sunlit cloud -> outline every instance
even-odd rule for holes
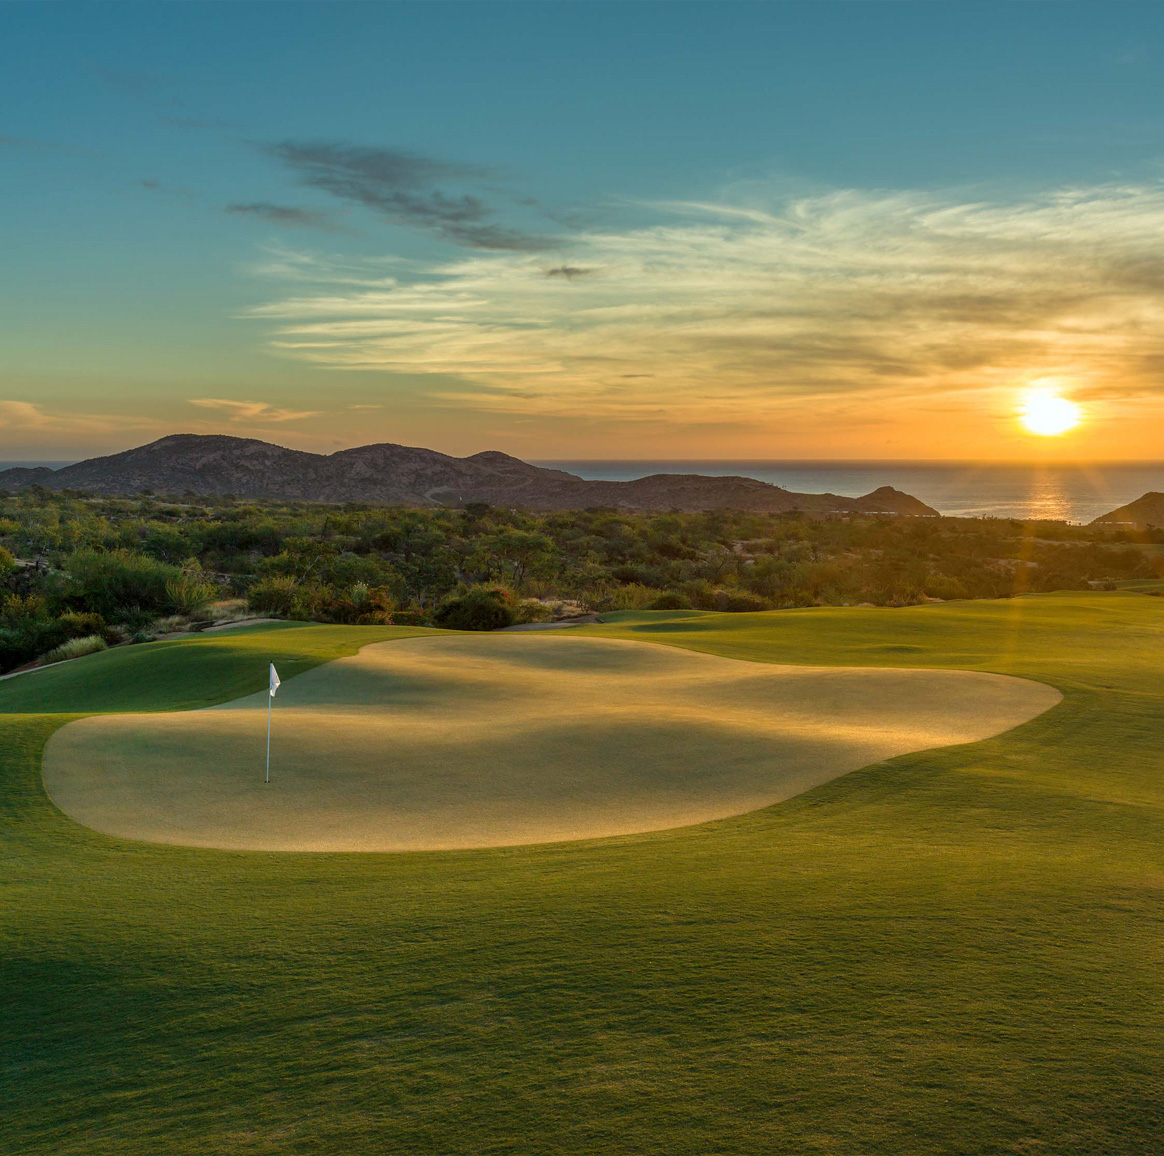
[[[278,423],[303,419],[318,416],[323,411],[305,411],[280,408],[265,402],[209,398],[189,399],[189,404],[202,407],[224,411],[229,421],[242,423],[263,422]]]
[[[965,393],[1018,388],[1033,379],[1056,376],[1080,399],[1160,393],[1164,359],[1164,256],[1151,246],[1164,232],[1164,185],[1112,186],[1057,190],[1019,200],[973,200],[936,194],[841,191],[772,203],[675,203],[654,207],[666,218],[651,228],[581,233],[554,266],[531,254],[498,251],[420,267],[377,258],[362,267],[316,255],[283,253],[267,265],[267,274],[302,289],[251,311],[272,324],[271,346],[282,354],[338,369],[433,374],[432,400],[473,409],[549,416],[681,421],[782,420],[809,407],[858,419],[867,402],[929,405]]]
[[[0,431],[30,433],[41,431],[54,434],[101,434],[129,430],[151,429],[156,423],[154,418],[79,412],[46,411],[43,407],[21,400],[0,399]]]

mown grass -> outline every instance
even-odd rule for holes
[[[660,834],[536,848],[386,856],[206,852],[116,841],[85,830],[56,813],[39,786],[39,753],[48,732],[80,711],[195,707],[261,689],[271,657],[285,676],[395,632],[379,628],[281,627],[105,652],[0,685],[2,716],[0,920],[4,1151],[35,1154],[284,1153],[652,1153],[691,1154],[1154,1153],[1164,1148],[1164,755],[1164,600],[1122,592],[1054,595],[892,610],[826,609],[757,615],[627,614],[591,631],[763,661],[970,668],[1025,675],[1060,687],[1065,703],[1014,732],[977,745],[897,758],[750,816]]]

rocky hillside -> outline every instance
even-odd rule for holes
[[[1139,527],[1164,527],[1164,493],[1156,492],[1149,492],[1132,502],[1118,508],[1093,520],[1092,525],[1111,524],[1121,524]]]
[[[538,467],[493,450],[460,459],[430,450],[383,443],[322,455],[296,451],[253,439],[190,434],[174,435],[119,454],[91,459],[57,470],[18,468],[0,472],[0,489],[17,490],[33,485],[125,496],[151,491],[168,495],[232,494],[239,497],[339,502],[354,501],[425,506],[445,506],[481,502],[544,510],[607,506],[629,510],[702,510],[725,508],[763,512],[801,511],[816,515],[852,512],[935,516],[937,512],[917,499],[887,486],[862,497],[800,494],[750,478],[660,474],[631,481],[587,481],[567,472]]]

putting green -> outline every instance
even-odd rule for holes
[[[1060,701],[1060,692],[1040,683],[1007,676],[961,671],[776,666],[641,643],[538,634],[424,637],[377,643],[285,682],[274,707],[271,784],[263,784],[267,700],[265,692],[216,707],[187,712],[93,716],[73,722],[51,737],[42,766],[46,788],[56,804],[79,822],[107,834],[149,841],[229,849],[320,851],[393,851],[514,845],[626,834],[682,826],[756,810],[866,765],[908,752],[977,741],[1022,724]]]

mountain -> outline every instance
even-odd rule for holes
[[[917,499],[887,486],[861,498],[800,494],[750,478],[659,474],[631,481],[587,481],[567,472],[534,466],[495,450],[460,459],[430,450],[383,443],[321,455],[288,449],[260,441],[229,436],[181,434],[114,455],[90,459],[57,470],[17,468],[0,472],[0,489],[17,490],[33,485],[125,496],[150,491],[161,494],[232,494],[238,497],[337,502],[353,501],[420,506],[454,506],[476,501],[544,510],[606,506],[628,510],[703,510],[727,508],[764,512],[800,511],[817,515],[851,512],[937,516],[937,512]]]
[[[56,476],[56,472],[50,467],[14,467],[4,471],[0,471],[0,476],[5,479],[2,488],[11,489],[25,488],[35,484],[48,485],[51,479]]]
[[[1113,524],[1133,525],[1139,527],[1164,527],[1164,493],[1156,492],[1147,492],[1138,499],[1116,509],[1093,520],[1092,525]]]

